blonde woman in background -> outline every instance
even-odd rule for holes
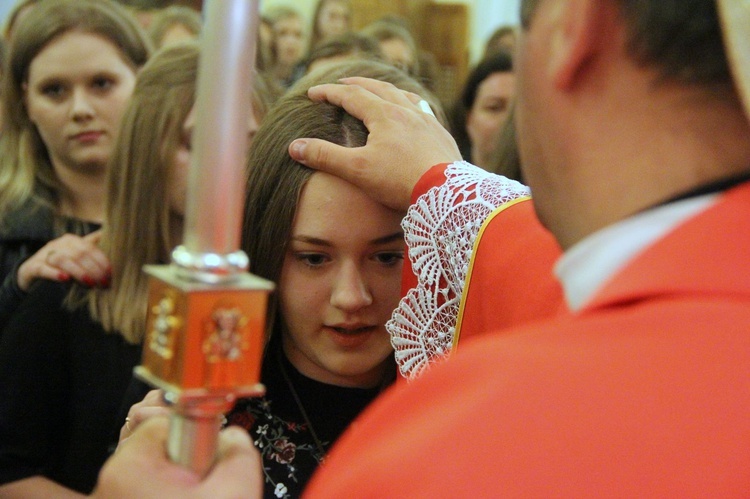
[[[194,93],[198,62],[198,48],[193,44],[183,44],[163,49],[140,71],[131,103],[123,119],[122,130],[114,150],[107,185],[107,200],[100,246],[113,267],[111,287],[91,289],[80,284],[41,281],[16,311],[0,341],[0,496],[36,495],[51,497],[89,493],[95,485],[97,474],[116,438],[119,410],[134,367],[139,362],[146,321],[147,303],[147,280],[141,269],[144,264],[167,263],[173,247],[181,242],[187,173],[190,159]]]
[[[103,217],[107,165],[119,129],[121,117],[133,91],[137,72],[150,56],[150,44],[132,17],[118,5],[108,0],[42,0],[18,23],[10,44],[2,91],[3,132],[0,136],[0,279],[4,279],[0,292],[0,325],[6,321],[34,280],[40,278],[58,280],[76,279],[90,286],[107,286],[109,271],[108,263],[96,246],[96,236],[80,237],[99,228]]]

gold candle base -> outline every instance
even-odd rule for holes
[[[228,283],[210,284],[183,279],[171,265],[150,265],[143,269],[149,276],[149,310],[142,363],[136,370],[136,374],[145,381],[181,398],[193,398],[258,395],[264,390],[260,382],[260,366],[265,340],[265,320],[269,293],[274,289],[273,283],[248,273],[239,274]]]
[[[218,434],[223,414],[229,411],[238,397],[262,395],[266,390],[260,382],[262,352],[265,345],[265,320],[269,293],[275,288],[272,282],[247,273],[238,273],[226,282],[212,284],[186,279],[174,265],[144,266],[144,270],[149,276],[149,309],[142,364],[135,369],[136,376],[165,391],[165,398],[174,408],[167,451],[171,459],[203,476],[209,471],[215,458]]]

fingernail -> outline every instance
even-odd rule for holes
[[[304,159],[304,153],[307,146],[307,141],[298,139],[293,142],[290,147],[290,153],[293,159],[300,160]]]
[[[62,282],[67,282],[69,279],[70,281],[70,275],[62,271],[58,273],[58,280]]]
[[[91,277],[87,276],[83,276],[81,280],[86,286],[90,287],[94,287],[96,284],[94,280]]]

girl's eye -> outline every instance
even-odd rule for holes
[[[63,85],[58,83],[49,83],[51,84],[44,85],[41,89],[41,93],[46,96],[53,98],[57,98],[63,95],[64,89]]]
[[[380,263],[387,266],[394,266],[400,263],[404,258],[404,251],[397,251],[395,252],[387,252],[379,253],[375,255],[375,259]]]
[[[495,102],[484,105],[484,109],[489,112],[495,113],[506,112],[508,105],[507,101],[501,101],[499,102]]]
[[[92,85],[93,87],[100,90],[105,90],[109,89],[114,85],[114,81],[112,79],[104,77],[94,78]]]
[[[296,261],[297,260],[310,267],[315,268],[319,267],[323,265],[329,260],[327,256],[323,254],[317,253],[299,253],[295,254]]]

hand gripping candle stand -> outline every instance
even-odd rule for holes
[[[232,406],[237,397],[261,395],[265,388],[259,383],[268,296],[274,283],[247,273],[248,257],[239,248],[245,180],[248,117],[251,110],[251,89],[259,0],[208,0],[206,6],[196,96],[197,116],[187,198],[184,244],[173,251],[171,265],[151,265],[144,268],[149,275],[149,309],[142,363],[134,372],[148,383],[165,390],[165,398],[174,405],[167,451],[171,459],[205,476],[214,461],[221,418]]]

